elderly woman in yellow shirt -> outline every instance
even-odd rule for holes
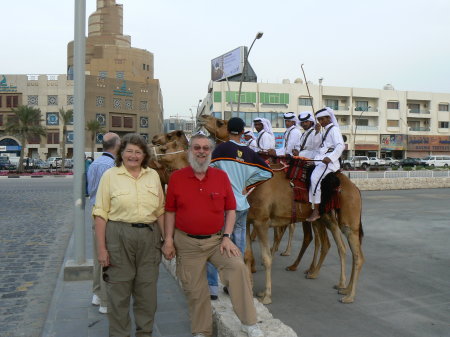
[[[106,283],[108,302],[109,336],[129,336],[131,328],[129,311],[130,307],[130,297],[133,296],[133,305],[136,328],[136,336],[143,337],[150,337],[152,333],[157,297],[156,287],[161,257],[161,237],[163,232],[164,196],[157,172],[147,166],[149,155],[145,140],[139,134],[128,134],[123,137],[120,149],[116,159],[116,166],[106,171],[102,177],[99,185],[93,212],[97,242],[99,263],[103,266],[103,278]]]

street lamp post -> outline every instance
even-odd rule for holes
[[[238,101],[237,110],[238,114],[240,110],[241,92],[243,79],[245,75],[245,71],[247,66],[248,60],[249,55],[252,48],[256,40],[261,38],[263,36],[263,32],[258,32],[253,41],[248,51],[246,57],[244,54],[244,64],[241,78],[239,86],[238,97]]]

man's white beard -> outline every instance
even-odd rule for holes
[[[189,151],[188,154],[188,160],[192,168],[195,173],[205,173],[207,170],[211,161],[211,153],[208,154],[206,159],[205,162],[201,163],[198,162],[197,159],[191,151]]]

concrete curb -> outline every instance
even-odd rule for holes
[[[363,178],[365,179],[351,178],[351,179],[360,190],[391,190],[414,189],[442,188],[450,188],[450,177],[411,177],[409,178]]]
[[[233,310],[229,296],[220,291],[218,301],[212,301],[213,317],[214,326],[218,337],[248,337],[245,333],[240,330],[241,324]],[[256,299],[253,300],[257,311],[258,325],[264,333],[264,337],[298,337],[298,336],[293,329],[286,325],[278,319],[275,319],[266,307]],[[169,261],[163,258],[162,257],[162,262],[171,275],[176,279],[176,259]],[[223,289],[223,285],[219,284],[219,289]]]
[[[9,179],[14,178],[12,179],[19,178],[23,179],[40,178],[73,178],[73,175],[31,175],[11,175],[7,176],[0,176],[0,179]]]

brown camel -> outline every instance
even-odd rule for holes
[[[166,134],[161,134],[155,135],[152,139],[152,144],[157,145],[164,145],[169,142],[172,141],[176,140],[183,144],[187,147],[188,145],[188,141],[184,131],[180,130],[176,130]]]
[[[321,224],[330,230],[337,245],[341,263],[341,271],[339,281],[336,286],[340,294],[346,295],[340,301],[344,303],[350,303],[354,301],[358,279],[364,259],[361,247],[361,242],[363,234],[361,220],[362,201],[359,189],[344,175],[338,172],[337,176],[340,182],[340,191],[339,198],[342,209],[322,215],[313,227],[317,237],[323,240],[323,230],[319,229]],[[271,274],[272,256],[270,252],[268,238],[268,228],[284,226],[292,224],[292,208],[293,192],[283,171],[276,171],[273,178],[255,188],[248,198],[250,208],[247,220],[247,226],[253,224],[260,242],[262,259],[266,272],[266,280],[265,289],[261,294],[263,304],[271,304]],[[211,116],[201,116],[202,125],[211,133],[215,133],[217,138],[225,139],[226,121],[218,120]],[[345,264],[345,246],[342,240],[341,232],[345,234],[351,250],[353,259],[351,277],[346,287]],[[316,246],[314,258],[308,273],[311,278],[317,277],[318,273],[329,248],[329,244],[322,244],[320,260],[315,264],[317,248]],[[312,211],[310,204],[300,203],[295,203],[297,208],[295,222],[305,220]],[[253,256],[249,231],[247,231],[247,246],[245,254],[246,262],[250,270],[253,260]],[[298,262],[304,252],[303,248],[299,255]],[[295,263],[288,270],[294,270]]]

